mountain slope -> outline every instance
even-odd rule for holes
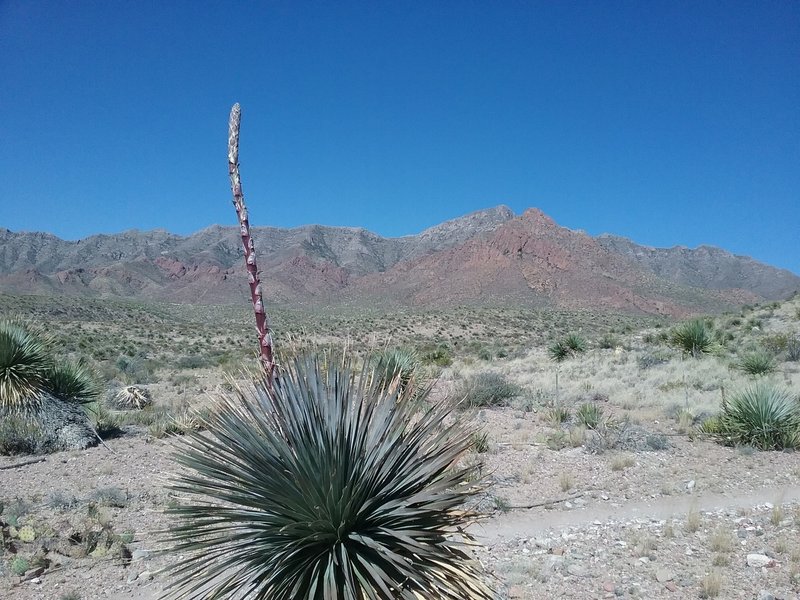
[[[504,205],[451,220],[412,236],[384,238],[361,228],[310,225],[293,229],[257,228],[252,229],[268,301],[284,303],[360,303],[399,305],[511,304],[532,306],[577,307],[662,314],[715,310],[740,303],[784,298],[800,288],[800,277],[717,248],[679,249],[652,249],[612,236],[595,237],[560,227],[540,211],[532,208],[519,217]],[[0,292],[133,297],[205,303],[246,302],[248,296],[238,229],[214,225],[185,238],[161,230],[92,236],[76,242],[62,240],[49,234],[0,231]]]

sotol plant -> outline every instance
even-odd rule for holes
[[[40,393],[48,393],[62,400],[77,403],[87,403],[97,398],[101,390],[88,368],[81,363],[53,360],[51,351],[46,340],[21,324],[10,321],[0,321],[0,411],[19,414],[32,410],[39,406]]]
[[[587,342],[580,334],[571,333],[556,341],[548,347],[548,353],[551,359],[558,363],[562,362],[568,358],[576,356],[585,352],[587,348]]]
[[[684,323],[678,326],[672,331],[670,339],[672,344],[680,349],[685,353],[697,358],[704,354],[711,352],[714,345],[712,332],[704,320],[700,319],[696,319]]]
[[[356,375],[348,361],[327,361],[315,356],[299,356],[275,377],[272,387],[263,382],[250,390],[236,389],[206,421],[210,436],[191,433],[181,441],[175,458],[185,469],[174,479],[173,491],[187,499],[167,510],[178,520],[168,536],[175,554],[185,557],[171,568],[177,579],[170,588],[181,598],[321,599],[487,599],[494,598],[462,544],[470,541],[462,529],[477,516],[463,506],[480,489],[475,485],[477,466],[457,467],[459,459],[471,449],[472,437],[458,421],[449,422],[453,405],[437,404],[425,409],[420,396],[401,391],[397,386],[382,387],[369,366]]]
[[[734,393],[724,402],[722,412],[719,418],[718,427],[725,440],[740,445],[748,445],[766,450],[800,447],[800,401],[786,390],[762,381]]]
[[[377,354],[375,360],[375,374],[378,379],[380,384],[385,387],[391,384],[394,380],[398,381],[401,387],[409,387],[420,364],[419,358],[414,351],[401,348],[386,348]]]
[[[757,350],[752,352],[744,354],[735,365],[736,368],[749,375],[755,377],[772,373],[778,368],[775,360],[771,354],[764,350]]]

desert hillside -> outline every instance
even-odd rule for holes
[[[785,299],[800,288],[800,276],[712,247],[659,249],[640,246],[629,240],[610,236],[593,237],[560,226],[538,209],[530,209],[518,216],[503,205],[448,221],[412,236],[387,239],[361,228],[312,225],[293,229],[253,228],[256,249],[269,302],[290,305],[351,305],[365,302],[397,307],[496,306],[522,306],[564,309],[588,308],[646,314],[678,316],[693,312],[714,312],[746,303]],[[49,234],[0,231],[0,290],[8,293],[69,295],[212,304],[246,302],[247,294],[238,229],[214,225],[184,238],[161,230],[92,236],[78,241],[65,241]]]

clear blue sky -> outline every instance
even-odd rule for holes
[[[517,212],[536,205],[564,226],[594,233],[613,232],[653,246],[714,244],[800,273],[800,1],[757,1],[435,2],[157,2],[0,0],[0,225],[15,230],[45,230],[68,239],[135,228],[163,228],[184,235],[214,223],[234,224],[226,166],[227,117],[234,101],[243,104],[241,163],[245,195],[254,225],[295,226],[309,223],[362,226],[386,236],[405,235],[478,209],[505,203]]]

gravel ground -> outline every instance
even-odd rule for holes
[[[492,487],[485,506],[498,507],[475,532],[485,545],[476,555],[494,579],[500,598],[690,598],[711,597],[753,599],[800,598],[800,453],[747,452],[681,436],[670,436],[669,448],[656,451],[611,450],[597,456],[580,447],[553,450],[541,441],[554,431],[530,414],[508,409],[484,411],[475,416],[491,439],[490,451],[482,456]],[[19,498],[29,511],[18,522],[65,539],[105,524],[118,534],[131,534],[132,560],[126,565],[113,555],[69,556],[70,548],[46,554],[50,564],[42,573],[17,577],[11,571],[9,555],[1,557],[0,598],[29,600],[155,599],[166,581],[158,572],[167,559],[153,554],[158,548],[154,532],[168,525],[161,511],[171,501],[161,478],[172,469],[169,442],[151,440],[140,433],[130,434],[85,451],[53,454],[36,463],[0,471],[0,496],[7,507]],[[98,514],[86,514],[90,499],[100,506]],[[0,458],[0,467],[16,464],[23,459]],[[512,507],[540,504],[528,509]]]

